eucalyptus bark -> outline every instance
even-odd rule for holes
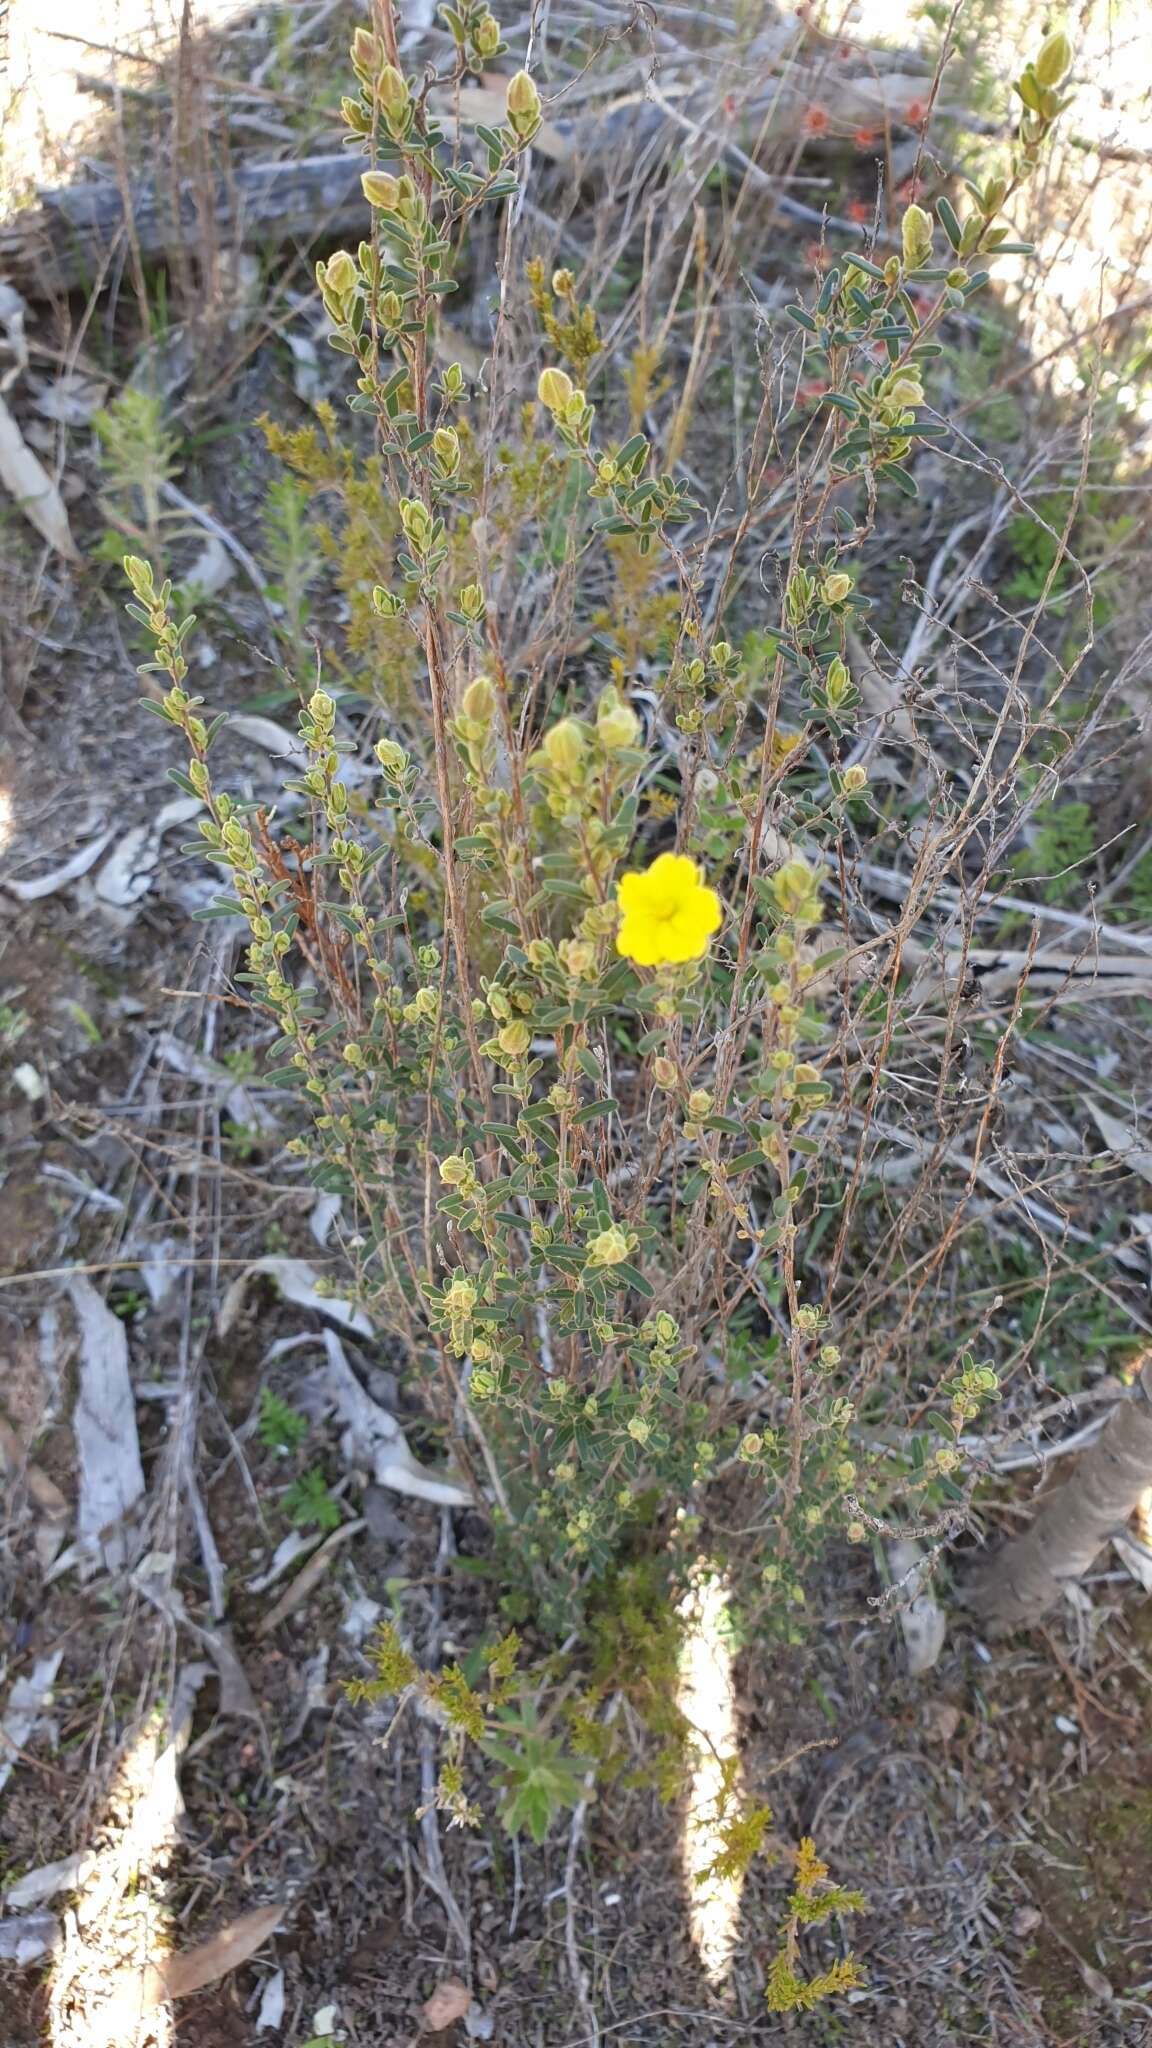
[[[1129,1396],[1114,1408],[1096,1442],[1080,1457],[1070,1478],[1041,1497],[1033,1522],[1025,1533],[1007,1543],[985,1568],[972,1594],[972,1603],[989,1623],[1004,1628],[1025,1627],[1041,1619],[1068,1587],[1082,1578],[1112,1535],[1121,1533],[1145,1490],[1152,1486],[1152,1358],[1145,1365]]]

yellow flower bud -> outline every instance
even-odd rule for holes
[[[902,249],[904,266],[908,271],[917,269],[931,261],[934,225],[931,214],[915,203],[906,209],[901,226]]]
[[[611,1226],[596,1234],[589,1242],[587,1249],[587,1263],[594,1267],[608,1267],[624,1262],[628,1257],[630,1248],[627,1236],[618,1226]]]
[[[400,184],[397,178],[386,172],[365,172],[360,179],[364,196],[370,205],[381,210],[395,210],[400,196]]]
[[[473,1170],[462,1155],[451,1155],[440,1162],[439,1169],[440,1178],[447,1186],[458,1186],[463,1184],[472,1177]]]
[[[913,372],[905,372],[891,380],[885,387],[883,394],[884,399],[889,405],[901,408],[914,407],[923,403],[924,394],[922,384],[918,375]]]
[[[393,740],[385,738],[377,742],[375,749],[376,756],[382,767],[389,776],[398,777],[408,765],[408,757],[403,747]]]
[[[845,663],[838,657],[834,657],[830,663],[825,680],[825,692],[829,704],[833,710],[843,705],[848,698],[851,688],[851,675]]]
[[[607,751],[619,751],[634,747],[640,736],[640,721],[629,705],[622,702],[617,691],[610,687],[602,693],[597,707],[596,726],[597,737]]]
[[[806,861],[798,857],[787,861],[770,879],[770,891],[777,909],[782,915],[794,918],[803,923],[818,922],[821,915],[818,879]]]
[[[318,689],[311,696],[308,707],[310,715],[317,726],[328,727],[333,723],[335,708],[334,700],[325,691]]]
[[[561,413],[568,404],[573,394],[572,380],[564,370],[550,366],[541,372],[537,388],[539,401],[553,414]]]
[[[653,1076],[658,1086],[666,1090],[670,1090],[676,1085],[677,1077],[677,1069],[674,1062],[665,1056],[660,1055],[653,1061]]]
[[[496,693],[490,678],[481,674],[469,684],[463,695],[462,710],[465,716],[478,722],[487,723],[493,717],[496,707]]]
[[[452,427],[439,427],[434,434],[432,444],[433,453],[440,469],[445,476],[452,475],[460,463],[460,447],[458,435]]]
[[[574,276],[570,269],[564,268],[559,268],[552,274],[551,288],[554,295],[561,298],[571,296],[574,289]]]
[[[560,957],[569,974],[578,979],[591,974],[594,969],[596,957],[595,947],[588,940],[570,939],[561,942],[558,949]]]
[[[862,793],[868,786],[868,776],[867,771],[862,764],[852,764],[844,770],[841,785],[844,794],[851,796]]]
[[[1073,56],[1072,45],[1066,33],[1058,29],[1050,34],[1043,43],[1032,67],[1037,81],[1043,88],[1054,88],[1059,85],[1071,67]]]
[[[521,1058],[528,1050],[531,1044],[531,1030],[523,1020],[515,1019],[503,1026],[497,1035],[497,1041],[502,1051],[511,1058]]]
[[[489,13],[485,13],[475,25],[472,32],[472,40],[478,55],[485,58],[489,58],[497,54],[501,41],[499,22]]]
[[[821,597],[824,604],[831,607],[839,604],[850,594],[852,587],[852,578],[844,572],[835,572],[824,579],[821,588]]]
[[[410,92],[406,81],[398,69],[390,64],[385,64],[380,71],[376,83],[376,97],[381,108],[390,124],[397,124],[403,121],[410,103]]]
[[[430,543],[434,524],[432,515],[424,504],[419,499],[401,498],[398,505],[405,534],[414,551],[422,554]]]
[[[528,72],[523,69],[510,79],[506,92],[506,111],[509,123],[517,137],[523,142],[530,141],[539,126],[541,117],[541,101],[536,85]]]
[[[321,268],[323,282],[335,296],[344,297],[355,288],[358,277],[355,261],[347,251],[340,250],[335,252]]]
[[[687,1107],[690,1115],[694,1118],[701,1118],[708,1115],[712,1106],[712,1096],[707,1090],[695,1089],[690,1092],[687,1101]]]
[[[580,772],[586,751],[586,742],[578,724],[573,719],[563,719],[543,737],[542,748],[550,767],[559,774],[570,779]]]
[[[351,47],[351,61],[358,75],[366,81],[374,77],[379,70],[383,60],[383,48],[379,39],[366,28],[361,26],[356,29]]]

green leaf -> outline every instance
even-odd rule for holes
[[[918,485],[910,473],[895,462],[882,465],[878,472],[879,475],[893,482],[904,495],[910,498],[917,498],[919,494]]]
[[[342,1518],[339,1502],[331,1495],[323,1475],[317,1468],[310,1468],[297,1479],[284,1495],[283,1505],[289,1521],[297,1528],[315,1527],[324,1530],[332,1530],[340,1525]]]
[[[290,1451],[298,1448],[308,1434],[309,1424],[307,1417],[276,1394],[273,1389],[265,1385],[261,1387],[257,1426],[257,1434],[262,1444],[269,1449]]]
[[[960,252],[962,232],[959,221],[948,199],[941,194],[936,200],[936,210],[952,248],[956,251]]]
[[[619,1104],[614,1098],[605,1098],[583,1106],[571,1116],[572,1125],[584,1125],[600,1117],[615,1113],[619,1110]]]
[[[588,1766],[568,1756],[557,1741],[528,1728],[519,1747],[490,1737],[481,1745],[487,1754],[504,1767],[504,1792],[500,1816],[504,1829],[512,1835],[526,1831],[537,1845],[544,1843],[551,1826],[565,1809],[571,1809],[593,1794],[584,1781]]]
[[[654,1297],[655,1290],[653,1285],[631,1264],[624,1262],[611,1269],[618,1277],[620,1281],[628,1284],[637,1292],[646,1298]]]

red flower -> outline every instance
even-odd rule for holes
[[[827,131],[829,124],[829,117],[827,112],[821,108],[813,106],[808,109],[805,118],[805,128],[811,134],[821,134]]]
[[[918,126],[924,121],[926,111],[922,101],[915,100],[907,106],[905,119],[909,125]]]
[[[857,147],[864,150],[870,149],[875,145],[876,139],[875,132],[867,127],[863,127],[854,132],[853,140]]]
[[[852,199],[845,204],[844,211],[846,218],[854,222],[864,224],[872,218],[872,209],[864,202],[858,199]]]

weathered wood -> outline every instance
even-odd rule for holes
[[[971,1592],[972,1603],[987,1622],[1002,1629],[1026,1627],[1040,1620],[1087,1571],[1113,1534],[1120,1533],[1152,1482],[1152,1364],[1145,1364],[1129,1398],[1113,1408],[1097,1441],[1082,1454],[1071,1477],[1041,1496],[1032,1524],[989,1560]]]
[[[127,190],[133,234],[145,267],[156,264],[178,250],[193,256],[202,241],[253,250],[315,244],[364,233],[370,217],[359,187],[364,158],[350,149],[287,161],[241,161],[210,185],[160,176],[134,180]],[[533,144],[536,155],[618,184],[642,158],[648,176],[662,159],[661,133],[669,151],[692,153],[699,167],[722,160],[772,194],[779,212],[817,222],[821,212],[792,198],[737,142],[727,115],[717,113],[714,93],[697,91],[682,97],[637,97],[596,109],[576,121],[546,122]],[[39,203],[0,228],[0,269],[28,295],[98,287],[127,252],[126,195],[114,179],[40,192]],[[925,78],[895,70],[882,77],[839,73],[824,60],[819,68],[794,65],[785,78],[773,74],[781,52],[763,52],[763,86],[741,102],[739,131],[757,154],[797,141],[815,102],[842,138],[873,121],[899,124],[928,88]],[[465,123],[500,120],[504,95],[487,85],[465,88],[456,100]],[[452,117],[440,110],[447,129]]]
[[[179,247],[193,253],[210,221],[218,238],[247,248],[278,247],[298,241],[304,245],[367,228],[368,210],[360,188],[361,158],[347,152],[289,161],[242,163],[208,193],[190,182],[174,186],[162,180],[137,180],[128,188],[134,234],[144,264],[153,265]],[[25,291],[57,291],[98,286],[127,244],[125,194],[110,179],[41,192],[40,203],[0,230],[0,265]]]

